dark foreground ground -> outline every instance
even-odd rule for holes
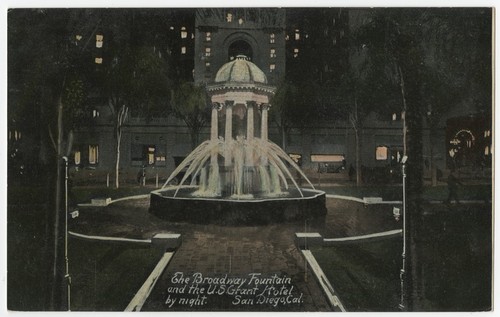
[[[423,219],[423,226],[416,244],[414,257],[419,269],[416,283],[421,292],[421,297],[417,301],[415,310],[422,311],[487,311],[492,309],[492,250],[491,205],[475,204],[463,204],[458,206],[430,205]],[[339,294],[347,310],[352,311],[397,311],[400,300],[400,277],[402,241],[398,237],[382,241],[366,242],[325,247],[317,247],[312,249],[314,255]]]
[[[113,204],[105,208],[80,208],[80,217],[71,222],[71,230],[85,234],[137,238],[149,238],[157,232],[173,232],[182,234],[183,242],[142,310],[203,310],[326,311],[330,310],[318,286],[304,266],[304,261],[294,244],[293,237],[294,232],[319,232],[326,238],[362,235],[401,228],[401,222],[393,218],[391,205],[365,206],[358,203],[328,199],[328,213],[323,224],[295,223],[238,227],[194,225],[164,222],[147,212],[148,199]],[[469,311],[488,310],[491,306],[491,203],[448,205],[441,204],[428,205],[422,219],[422,234],[417,249],[424,273],[419,282],[426,286],[420,301],[422,310],[439,311]],[[159,252],[149,247],[105,242],[91,242],[70,238],[70,272],[73,278],[72,310],[123,310],[161,257]],[[348,311],[396,311],[399,297],[400,238],[373,243],[366,243],[318,248],[312,250]],[[8,212],[8,308],[12,310],[46,310],[46,280],[42,269],[47,261],[44,240],[47,227],[43,222],[43,198],[37,203],[9,203]],[[287,289],[292,289],[292,295],[300,298],[297,302],[284,305],[260,304],[240,301],[233,305],[234,297],[216,296],[203,305],[175,304],[170,307],[165,302],[173,284],[172,277],[178,271],[188,276],[198,272],[210,277],[220,277],[226,273],[235,277],[244,277],[251,273],[260,273],[264,276],[290,277]],[[93,194],[88,192],[81,195],[87,197]]]

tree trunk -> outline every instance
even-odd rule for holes
[[[60,162],[62,154],[63,123],[63,106],[62,99],[59,97],[58,104],[58,113],[57,128],[58,130],[56,146],[56,173],[55,196],[54,225],[53,238],[54,248],[53,252],[52,283],[50,305],[50,310],[59,310],[61,289],[60,280],[61,274],[61,270],[59,270],[60,258],[60,240],[60,219],[62,195],[62,188],[61,184],[62,174],[62,168]]]
[[[431,182],[433,187],[437,186],[437,168],[434,159],[434,149],[432,137],[432,132],[429,136],[430,152],[430,160],[431,178]]]
[[[426,258],[422,252],[422,244],[418,243],[423,235],[428,234],[425,230],[422,219],[423,209],[422,203],[423,181],[423,139],[422,126],[423,122],[420,91],[421,83],[419,75],[420,63],[420,54],[415,50],[410,50],[408,54],[404,54],[404,63],[399,66],[401,92],[405,114],[404,120],[405,154],[408,158],[407,164],[406,193],[406,200],[407,204],[403,217],[406,217],[403,233],[406,247],[404,251],[406,258],[404,272],[404,284],[406,311],[419,311],[425,308],[425,292],[424,275],[422,268]],[[405,74],[412,74],[411,85],[405,85]],[[400,66],[405,65],[405,72]]]
[[[116,154],[115,174],[115,186],[118,190],[119,186],[119,175],[120,157],[121,138],[121,131],[117,133],[117,137]]]
[[[115,177],[115,187],[119,189],[119,174],[120,158],[120,154],[121,142],[123,125],[126,119],[127,119],[128,109],[124,104],[120,109],[117,114],[116,123],[116,135],[117,141],[116,154]]]
[[[349,118],[352,126],[355,133],[356,151],[356,163],[355,161],[356,169],[356,185],[361,187],[362,182],[361,159],[361,145],[362,143],[360,131],[360,123],[358,114],[357,110],[358,108],[356,95],[354,98],[354,111],[350,114]]]
[[[430,159],[431,178],[431,182],[433,187],[436,187],[437,185],[437,168],[434,159],[433,146],[431,146]]]
[[[355,162],[356,168],[356,185],[361,187],[362,183],[362,179],[361,162],[361,153],[360,155],[361,150],[361,146],[362,140],[359,138],[361,137],[358,128],[355,129],[356,150],[356,164]]]

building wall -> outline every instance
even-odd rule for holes
[[[191,141],[189,131],[182,122],[173,118],[167,119],[157,119],[152,123],[146,123],[141,120],[132,120],[124,129],[122,140],[120,170],[123,182],[133,183],[144,164],[148,181],[153,182],[158,174],[160,182],[165,180],[176,167],[174,157],[186,157],[191,151]],[[324,123],[315,127],[310,127],[304,130],[292,129],[286,140],[285,151],[290,154],[298,154],[302,156],[302,169],[309,175],[314,177],[323,163],[311,161],[311,155],[342,155],[345,159],[345,169],[340,170],[339,176],[346,175],[347,169],[351,164],[355,167],[356,153],[356,145],[354,132],[350,126],[343,121],[333,123]],[[112,183],[114,173],[116,152],[116,143],[112,127],[108,125],[96,126],[93,132],[81,131],[75,134],[76,146],[72,154],[73,158],[75,150],[88,151],[88,144],[97,144],[99,148],[99,160],[97,165],[91,165],[86,162],[82,162],[77,170],[73,169],[77,178],[96,181],[101,183],[105,183],[108,172]],[[361,161],[362,165],[369,168],[382,168],[390,165],[390,158],[383,160],[376,160],[376,147],[381,146],[399,149],[401,154],[403,146],[402,122],[380,121],[366,125],[362,132]],[[434,132],[424,128],[423,150],[425,159],[430,160],[430,146],[434,146],[434,160],[438,168],[444,171],[446,167],[446,132],[444,128]],[[146,161],[134,159],[134,146],[155,146],[155,157],[154,164],[150,164]],[[271,125],[269,135],[270,140],[283,147],[283,140],[277,127]],[[200,142],[209,139],[209,127],[205,127],[198,138]],[[338,168],[343,162],[333,162],[330,167]],[[430,169],[426,167],[424,177],[430,177]],[[82,160],[86,159],[89,155],[82,155]]]
[[[229,60],[229,47],[236,41],[242,40],[250,45],[252,52],[252,62],[264,71],[270,84],[277,85],[285,73],[285,62],[291,59],[289,70],[300,60],[293,56],[293,50],[298,47],[302,56],[308,57],[304,49],[308,41],[326,40],[316,29],[311,29],[315,24],[303,24],[304,14],[285,17],[285,9],[230,8],[222,9],[194,9],[194,15],[184,14],[180,22],[169,27],[167,31],[178,40],[171,43],[176,58],[189,64],[188,60],[194,61],[194,79],[196,83],[205,84],[213,81],[218,69]],[[125,179],[134,180],[145,164],[148,177],[157,176],[165,179],[175,168],[175,157],[184,157],[192,151],[189,131],[182,121],[170,118],[154,118],[149,122],[136,118],[131,118],[124,129],[121,152],[121,172]],[[356,154],[356,141],[354,131],[348,122],[338,122],[333,120],[319,123],[301,130],[293,129],[284,140],[278,129],[271,124],[269,132],[270,140],[283,147],[287,153],[301,155],[302,168],[309,174],[316,174],[322,162],[312,162],[312,155],[344,157],[346,167],[355,166]],[[307,53],[317,55],[315,69],[326,69],[322,75],[326,77],[333,69],[340,75],[342,67],[349,63],[355,66],[365,57],[359,54],[346,54],[347,44],[343,32],[363,24],[367,17],[366,11],[352,9],[347,13],[339,8],[324,13],[311,9],[305,13],[309,19],[320,18],[325,20],[330,32],[324,35],[330,40],[335,39],[331,52]],[[360,155],[361,165],[371,168],[382,168],[391,164],[391,156],[402,155],[403,141],[402,129],[403,123],[400,118],[383,120],[371,114],[365,121],[361,134],[362,143]],[[115,140],[109,114],[103,112],[101,117],[96,119],[95,126],[77,133],[76,138],[80,151],[85,152],[90,144],[99,144],[99,163],[93,166],[83,163],[79,169],[79,174],[100,174],[99,179],[104,180],[104,175],[113,174],[116,154]],[[444,117],[437,131],[424,130],[423,145],[424,160],[430,160],[432,155],[439,169],[446,170],[446,118],[454,115],[450,114]],[[154,164],[148,164],[136,154],[149,145],[154,148]],[[377,147],[387,147],[387,160],[377,159]],[[208,125],[199,135],[200,142],[209,139]],[[472,107],[472,102],[457,107],[463,109]],[[186,46],[186,54],[179,54],[180,48]],[[337,166],[345,163],[341,160],[330,164]],[[427,177],[430,173],[427,163],[424,172]],[[181,32],[184,26],[187,35],[182,37]],[[307,33],[319,34],[315,39]],[[329,53],[339,57],[338,61],[331,57]],[[82,155],[82,160],[88,159],[88,155]],[[270,64],[276,65],[271,72]],[[270,55],[273,48],[275,55]],[[191,68],[183,65],[182,69]]]
[[[277,84],[285,73],[285,35],[284,30],[285,22],[283,9],[197,9],[195,24],[197,31],[195,35],[195,83],[208,83],[213,81],[217,71],[221,66],[230,61],[229,48],[234,42],[242,40],[250,45],[253,53],[251,59],[266,75],[270,84]],[[271,56],[271,49],[275,49],[275,56]],[[270,64],[275,64],[272,71]],[[208,37],[207,32],[211,33]]]

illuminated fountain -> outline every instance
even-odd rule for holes
[[[324,191],[317,191],[293,160],[278,146],[268,140],[268,112],[270,108],[269,101],[275,91],[274,87],[267,85],[267,79],[263,72],[245,57],[240,55],[235,60],[223,65],[216,75],[214,84],[207,86],[207,90],[212,102],[210,139],[202,143],[186,157],[173,172],[161,189],[151,193],[150,211],[161,217],[174,221],[186,221],[200,223],[242,224],[267,223],[279,221],[308,219],[323,216],[326,212]],[[294,178],[294,172],[306,181],[311,188],[300,188]],[[181,171],[186,172],[176,187],[168,185]],[[225,121],[225,126],[219,125],[219,121]]]

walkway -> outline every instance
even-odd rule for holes
[[[182,245],[177,251],[163,275],[143,307],[143,311],[186,310],[196,310],[219,311],[225,310],[258,311],[332,311],[323,294],[310,272],[306,272],[303,257],[294,244],[294,232],[320,232],[325,238],[332,238],[367,234],[400,228],[400,224],[392,216],[391,206],[365,206],[358,203],[331,199],[327,199],[328,214],[324,222],[318,224],[310,223],[283,224],[249,227],[231,227],[211,225],[197,225],[167,222],[152,215],[147,211],[149,199],[136,200],[117,202],[106,207],[86,207],[80,209],[80,216],[71,227],[72,231],[92,235],[101,235],[139,239],[148,239],[158,232],[173,232],[182,234]],[[277,304],[273,302],[261,304],[240,303],[233,305],[234,296],[217,296],[210,298],[202,305],[177,304],[170,307],[165,304],[169,287],[175,286],[171,277],[178,271],[189,277],[194,273],[200,273],[208,277],[220,277],[226,274],[230,277],[246,277],[252,273],[260,273],[262,277],[290,277],[290,284],[285,287],[291,290],[292,298],[299,298],[298,303]],[[194,303],[195,296],[187,296]]]

